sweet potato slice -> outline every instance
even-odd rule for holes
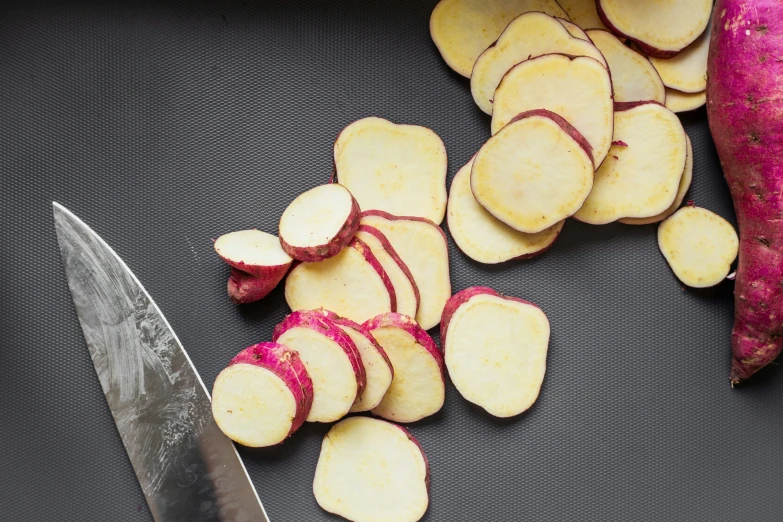
[[[384,234],[377,229],[368,225],[360,225],[355,236],[367,245],[386,272],[395,290],[397,306],[396,312],[415,318],[419,306],[420,298],[418,287],[408,267],[402,260]]]
[[[585,30],[590,29],[606,29],[598,14],[596,6],[595,0],[558,0],[558,2],[568,14],[572,22]]]
[[[354,238],[348,246],[336,256],[319,262],[309,263],[301,263],[292,269],[286,281],[285,290],[286,300],[292,311],[324,308],[357,322],[362,322],[378,314],[396,310],[396,295],[394,287],[382,266],[370,249],[359,238]]]
[[[682,1],[660,0],[596,0],[599,15],[603,23],[617,35],[629,38],[641,47],[647,55],[663,58],[675,56],[698,38],[706,29],[712,12],[713,0],[694,0]]]
[[[316,187],[300,195],[286,208],[281,217],[279,225],[280,242],[283,250],[296,260],[313,262],[323,260],[337,255],[350,241],[358,227],[360,210],[356,200],[346,188],[338,184],[328,184]]]
[[[602,53],[607,60],[611,74],[614,90],[614,102],[632,102],[652,100],[661,103],[665,103],[666,93],[664,84],[655,68],[646,57],[627,46],[609,31],[595,29],[587,32],[591,40]]]
[[[659,248],[677,277],[685,285],[696,288],[715,286],[726,278],[738,254],[739,242],[737,233],[730,223],[711,211],[696,207],[684,207],[660,224],[658,230],[658,240]]]
[[[569,217],[579,210],[591,190],[595,171],[590,146],[582,135],[560,116],[544,109],[522,114],[485,143],[475,156],[471,172],[471,189],[478,203],[495,217],[515,230],[531,234],[542,232]]]
[[[366,382],[366,375],[359,351],[350,337],[330,320],[313,311],[293,312],[276,326],[273,333],[273,341],[295,350],[304,364],[313,383],[313,403],[305,421],[312,422],[333,422],[344,416],[349,412],[357,397],[362,395]]]
[[[313,484],[313,491],[317,502],[322,509],[354,522],[416,522],[424,516],[429,504],[429,466],[427,458],[417,440],[404,428],[382,420],[359,416],[346,419],[334,425],[323,439]]]
[[[658,72],[665,86],[681,92],[694,94],[704,92],[707,87],[707,70],[710,35],[710,28],[709,26],[700,37],[675,57],[664,59],[652,57],[650,61]]]
[[[557,18],[557,19],[568,31],[573,37],[581,39],[587,41],[591,41],[587,34],[582,28],[575,24],[565,19]]]
[[[276,280],[272,286],[276,285],[283,277],[292,263],[292,259],[282,248],[278,237],[255,229],[232,232],[221,236],[214,242],[214,248],[219,257],[230,266],[249,274],[258,277],[271,281]]]
[[[527,234],[511,228],[488,212],[477,202],[471,190],[470,179],[473,159],[459,170],[453,180],[450,191],[447,215],[448,228],[457,245],[468,257],[485,264],[495,264],[511,260],[532,258],[548,250],[558,237],[563,226],[562,221],[537,234]]]
[[[309,415],[313,401],[313,384],[306,369],[297,352],[285,346],[275,343],[261,343],[249,347],[238,354],[216,379],[212,391],[212,412],[218,427],[230,438],[240,444],[250,447],[264,447],[278,444],[297,430]]]
[[[337,181],[349,189],[363,210],[380,210],[395,214],[424,217],[438,224],[443,220],[447,198],[445,182],[447,173],[447,153],[442,140],[431,130],[420,126],[396,124],[374,116],[356,121],[345,128],[338,137],[334,146],[334,159]]]
[[[631,225],[646,225],[660,222],[667,218],[679,209],[683,202],[690,187],[692,182],[694,161],[692,144],[690,139],[686,134],[687,148],[686,166],[680,182],[675,200],[669,208],[661,214],[648,218],[624,218],[619,220],[620,223]]]
[[[465,399],[480,406],[493,415],[499,417],[510,417],[521,414],[532,406],[539,394],[545,374],[550,332],[549,321],[542,310],[531,303],[517,298],[502,296],[491,288],[473,287],[456,294],[447,305],[442,324],[441,335],[449,375],[456,388]]]
[[[612,81],[608,70],[603,64],[590,57],[572,57],[560,54],[549,54],[527,60],[511,68],[502,79],[495,93],[491,128],[494,135],[520,113],[538,109],[546,109],[559,115],[579,131],[591,145],[595,166],[602,163],[611,146],[613,131],[613,94]]]
[[[563,18],[569,17],[555,0],[504,0],[498,1],[476,0],[441,0],[432,12],[430,20],[430,32],[432,39],[449,67],[464,77],[470,78],[473,66],[478,56],[494,42],[510,22],[516,17],[526,12],[536,11]]]
[[[582,207],[574,216],[577,220],[596,225],[610,223],[622,218],[645,218],[657,215],[669,208],[675,200],[686,162],[687,150],[686,134],[680,121],[674,113],[656,102],[642,102],[635,104],[617,104],[615,115],[615,141],[606,160],[596,173],[592,191]]]
[[[604,57],[592,43],[573,36],[568,31],[557,19],[539,12],[530,12],[522,15],[513,20],[503,32],[495,44],[482,53],[476,61],[471,78],[471,91],[474,99],[481,110],[488,114],[492,114],[495,91],[506,73],[515,65],[525,60],[547,54],[558,53],[575,56],[585,56],[593,58],[606,65]]]
[[[686,93],[666,88],[666,99],[665,106],[675,113],[681,113],[695,110],[705,105],[707,100],[706,91],[694,94]]]
[[[412,318],[399,314],[390,313],[377,316],[364,325],[385,351],[391,361],[394,368],[392,383],[380,404],[372,410],[374,414],[392,421],[405,423],[414,422],[439,412],[445,402],[445,373],[442,355],[432,339]]]
[[[368,225],[380,230],[387,238],[404,263],[408,266],[420,293],[420,304],[416,316],[418,322],[426,331],[439,323],[444,305],[451,295],[448,255],[448,244],[444,231],[432,222],[423,218],[395,216],[381,211],[367,211],[362,214],[361,224]]]

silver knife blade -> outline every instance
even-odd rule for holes
[[[268,522],[268,518],[234,445],[218,428],[212,417],[210,396],[178,338],[157,306],[132,272],[111,247],[77,217],[58,203],[53,203],[54,221],[65,270],[78,317],[99,379],[118,430],[149,506],[156,522],[202,521],[207,522]]]

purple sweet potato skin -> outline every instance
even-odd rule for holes
[[[246,304],[258,301],[265,297],[276,287],[280,280],[276,274],[274,279],[254,276],[232,267],[227,285],[227,292],[232,301],[238,304]],[[282,272],[283,276],[286,273]]]
[[[733,383],[742,382],[776,358],[783,348],[783,159],[783,19],[783,3],[779,0],[718,0],[714,12],[708,66],[707,109],[710,128],[732,196],[739,226],[740,247],[735,289],[735,322],[732,338],[733,357],[731,379]]]

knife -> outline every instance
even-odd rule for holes
[[[55,227],[67,278],[79,321],[100,382],[123,443],[154,518],[156,522],[268,522],[268,518],[234,445],[219,429],[213,419],[209,393],[176,335],[155,303],[132,272],[108,244],[71,212],[55,202],[53,208]]]

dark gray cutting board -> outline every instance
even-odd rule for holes
[[[0,290],[0,519],[11,521],[147,521],[151,518],[101,392],[74,311],[57,249],[50,204],[56,199],[81,217],[114,247],[148,289],[174,327],[209,388],[222,367],[244,346],[270,338],[273,327],[287,312],[281,287],[261,303],[237,308],[224,294],[228,270],[214,255],[210,238],[251,226],[273,232],[283,209],[298,193],[330,178],[332,142],[343,125],[370,114],[433,128],[444,140],[450,157],[449,180],[488,137],[489,119],[473,105],[467,81],[448,70],[428,36],[428,19],[434,2],[353,1],[168,3],[158,2],[71,2],[70,6],[46,6],[27,1],[0,7]],[[432,466],[432,502],[425,521],[783,521],[783,373],[774,367],[739,389],[729,388],[729,340],[733,308],[730,282],[703,293],[683,289],[656,250],[656,227],[589,226],[569,221],[553,250],[536,260],[488,268],[469,261],[450,243],[453,290],[481,284],[537,302],[553,323],[548,371],[539,401],[527,414],[509,421],[497,421],[463,401],[450,384],[442,413],[410,427],[426,451]],[[317,507],[310,489],[324,426],[308,425],[280,448],[241,452],[273,522],[334,520]],[[702,110],[682,118],[695,146],[695,180],[688,198],[733,220],[732,208]]]

